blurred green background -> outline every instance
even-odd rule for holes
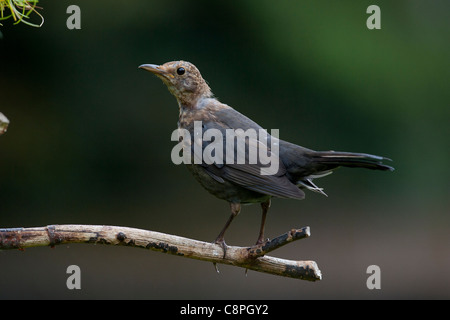
[[[316,260],[323,274],[323,281],[313,283],[273,276],[222,265],[217,275],[212,264],[139,249],[83,244],[0,252],[0,298],[268,299],[349,298],[371,299],[412,298],[450,298],[450,214],[449,186],[450,26],[448,1],[225,1],[102,1],[40,1],[45,22],[41,29],[5,21],[0,28],[0,109],[11,121],[8,132],[0,138],[0,227],[27,227],[66,223],[118,225],[147,229],[213,242],[229,215],[228,204],[206,193],[183,166],[174,166],[169,155],[174,143],[169,138],[178,121],[177,103],[158,78],[137,68],[142,63],[161,63],[182,59],[195,63],[219,100],[246,114],[264,127],[280,129],[280,138],[317,150],[334,150],[373,153],[394,159],[395,173],[343,168],[316,183],[327,191],[329,198],[309,192],[304,201],[274,199],[267,221],[266,235],[272,238],[294,227],[311,226],[311,237],[275,251],[274,256],[298,260]],[[260,218],[260,206],[245,206],[227,234],[228,245],[250,245],[256,240]],[[73,263],[81,267],[82,290],[66,289],[66,268]],[[73,3],[81,8],[81,30],[66,29],[66,8]],[[366,8],[373,3],[381,7],[381,30],[368,30]],[[373,264],[381,267],[381,290],[368,290],[366,268]]]

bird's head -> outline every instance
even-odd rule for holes
[[[180,105],[187,107],[194,106],[200,97],[211,97],[212,93],[211,90],[206,82],[202,77],[198,69],[191,63],[184,61],[174,61],[172,62],[168,62],[162,65],[146,64],[139,66],[139,68],[149,71],[156,75],[165,83],[169,90],[177,99]]]

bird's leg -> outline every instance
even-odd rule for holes
[[[225,258],[226,254],[227,246],[224,240],[224,235],[229,226],[233,220],[239,213],[241,209],[241,207],[240,203],[230,203],[231,210],[231,214],[228,220],[222,230],[219,234],[215,241],[215,243],[221,245],[224,253],[223,258]]]
[[[260,231],[258,239],[256,243],[256,245],[259,245],[263,243],[264,241],[264,234],[265,222],[267,214],[271,204],[271,200],[269,199],[265,202],[261,203],[262,213],[262,218],[261,222]]]
[[[270,198],[265,202],[261,203],[262,212],[262,216],[260,230],[259,234],[258,239],[255,245],[259,245],[263,243],[264,243],[264,233],[266,217],[271,204],[271,200]],[[245,270],[245,275],[247,276],[248,269]]]

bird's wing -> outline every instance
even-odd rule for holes
[[[227,180],[250,190],[261,193],[282,198],[288,198],[303,199],[305,195],[303,191],[301,190],[286,177],[286,170],[283,164],[278,158],[278,154],[271,147],[271,137],[268,135],[267,143],[264,139],[258,139],[259,135],[255,136],[247,129],[253,129],[256,133],[262,128],[252,121],[239,113],[233,109],[227,109],[221,114],[217,114],[216,121],[202,121],[202,137],[194,137],[194,141],[191,145],[193,154],[195,154],[194,145],[197,144],[197,149],[202,151],[202,165],[209,174],[217,181]],[[206,130],[216,129],[215,133],[220,133],[223,141],[216,141],[215,136],[209,141],[203,141],[205,136]],[[261,161],[259,154],[256,157],[254,152],[258,153],[261,148],[266,148],[268,158],[265,159],[274,162]],[[222,145],[222,157],[223,161],[217,161],[218,151],[220,154],[219,145]],[[235,136],[229,136],[230,132],[234,132]],[[215,149],[213,143],[217,143]],[[238,140],[243,143],[239,145]],[[227,137],[227,129],[233,129],[228,131]]]

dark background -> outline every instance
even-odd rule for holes
[[[136,68],[142,63],[160,63],[183,59],[196,64],[218,98],[266,127],[280,129],[280,138],[314,149],[363,152],[392,157],[395,173],[343,168],[316,183],[327,191],[329,198],[309,192],[305,201],[275,199],[267,220],[266,235],[271,238],[295,227],[310,226],[312,236],[276,251],[273,256],[298,260],[316,260],[323,274],[323,281],[313,283],[268,275],[222,265],[217,275],[212,264],[139,249],[84,244],[0,252],[0,298],[242,299],[379,298],[450,298],[449,172],[450,30],[448,1],[219,1],[53,1],[41,0],[45,22],[41,29],[2,20],[0,46],[0,109],[11,121],[8,132],[0,138],[0,227],[28,227],[55,224],[100,224],[136,227],[213,242],[229,215],[228,204],[211,196],[199,186],[184,167],[171,163],[170,152],[175,143],[169,140],[179,118],[176,101],[157,77]],[[260,206],[245,206],[227,234],[228,245],[250,245],[256,240],[260,218]],[[73,263],[81,267],[82,290],[66,289],[66,268]],[[366,29],[366,8],[373,3],[381,6],[381,30]],[[66,8],[73,3],[81,7],[81,30],[66,29]],[[368,290],[366,268],[373,264],[381,267],[381,290]]]

